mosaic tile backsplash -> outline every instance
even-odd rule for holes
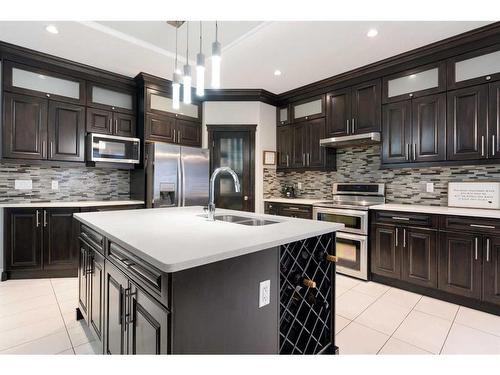
[[[332,183],[337,182],[386,183],[386,202],[391,203],[397,203],[408,204],[412,203],[441,206],[447,206],[447,182],[486,181],[500,181],[500,164],[492,165],[444,167],[391,169],[380,169],[380,145],[374,145],[367,147],[355,147],[337,150],[337,172],[317,172],[313,171],[301,172],[283,172],[268,168],[264,169],[264,198],[281,197],[281,189],[284,185],[302,183],[302,189],[298,191],[298,196],[304,198],[332,199]],[[429,181],[434,183],[434,193],[426,193],[426,185]]]
[[[60,167],[23,164],[0,163],[0,202],[54,201],[97,200],[121,200],[130,198],[130,189],[129,185],[130,177],[128,170],[89,168],[82,166]],[[32,190],[18,190],[14,189],[16,179],[25,180],[32,179]],[[52,190],[52,180],[58,181],[58,190]]]

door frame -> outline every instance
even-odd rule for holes
[[[250,145],[249,143],[250,155],[250,176],[249,180],[250,184],[250,189],[253,193],[253,198],[250,206],[251,212],[255,212],[255,203],[256,199],[255,184],[255,177],[256,173],[255,164],[255,143],[257,124],[226,124],[222,125],[210,124],[206,125],[208,136],[208,147],[210,151],[210,176],[214,170],[213,161],[213,150],[214,144],[213,137],[215,132],[245,132],[249,133]]]

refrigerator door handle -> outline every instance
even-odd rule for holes
[[[181,192],[182,202],[180,205],[184,207],[186,202],[185,185],[185,166],[184,159],[181,153],[180,162],[180,166],[181,186]]]
[[[177,177],[178,181],[177,182],[177,204],[178,208],[183,206],[184,195],[182,183],[184,179],[183,177],[183,173],[182,164],[183,163],[182,158],[182,153],[179,153],[177,161],[178,164],[177,169],[178,170]]]

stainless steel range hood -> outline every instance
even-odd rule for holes
[[[320,146],[327,147],[338,148],[356,146],[360,146],[380,143],[380,132],[373,132],[367,133],[354,135],[342,136],[323,139],[320,140]]]

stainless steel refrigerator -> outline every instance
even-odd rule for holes
[[[200,205],[206,206],[208,202],[209,180],[209,149],[204,149],[180,146],[157,142],[146,145],[146,163],[145,167],[146,177],[146,207],[174,207]]]

